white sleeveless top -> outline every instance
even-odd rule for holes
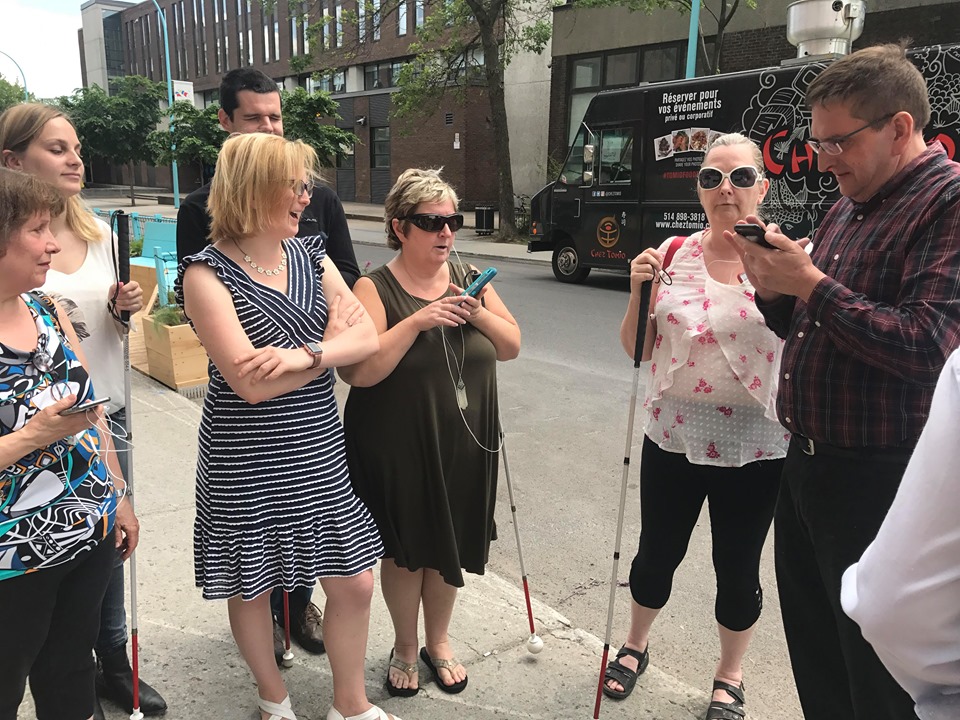
[[[111,414],[124,407],[125,391],[124,381],[123,340],[121,329],[108,311],[109,289],[116,281],[112,251],[117,241],[108,224],[99,219],[95,219],[102,235],[101,241],[88,243],[86,256],[81,266],[74,273],[66,274],[53,269],[49,270],[42,290],[56,299],[65,310],[81,342],[81,346],[90,366],[90,373],[98,397],[111,397],[105,412]]]
[[[656,284],[656,331],[644,406],[647,411],[645,434],[665,451],[683,453],[692,464],[738,467],[752,461],[785,457],[789,436],[777,419],[775,405],[782,341],[768,328],[754,302],[754,288],[747,282],[734,286],[717,282],[709,276],[703,259],[702,232],[685,239],[666,270],[673,279],[673,285]],[[665,252],[672,241],[670,237],[659,250]]]

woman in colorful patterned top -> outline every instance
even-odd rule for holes
[[[766,326],[753,301],[753,289],[745,279],[739,257],[722,235],[745,217],[755,213],[768,188],[760,149],[742,134],[718,136],[708,148],[698,175],[698,193],[709,227],[686,238],[670,238],[658,249],[647,249],[631,262],[631,298],[620,330],[624,351],[634,357],[642,283],[663,277],[652,299],[642,358],[651,361],[644,405],[647,415],[641,465],[641,538],[629,579],[633,598],[630,629],[625,644],[607,670],[604,692],[614,698],[627,698],[649,661],[648,638],[654,620],[669,598],[673,575],[682,560],[705,498],[709,502],[717,592],[715,612],[722,646],[706,720],[732,720],[743,715],[742,659],[761,611],[762,596],[759,578],[760,553],[771,523],[787,441],[774,409],[781,342]]]
[[[42,289],[64,307],[81,342],[99,395],[111,398],[105,409],[111,429],[126,428],[123,339],[126,329],[118,313],[125,310],[132,315],[142,308],[142,290],[137,282],[119,283],[115,261],[118,255],[117,239],[107,224],[93,215],[80,199],[84,170],[79,138],[69,118],[53,106],[41,103],[22,103],[8,108],[0,117],[0,150],[3,166],[31,174],[53,185],[65,200],[65,210],[51,220],[51,229],[61,250],[54,257]],[[124,565],[119,555],[101,607],[100,631],[95,647],[99,669],[97,680],[98,695],[108,696],[130,713],[133,708],[133,676],[126,648],[128,637],[125,612]],[[157,692],[141,679],[139,690],[140,710],[149,717],[166,711],[166,703]],[[130,447],[123,439],[114,438],[118,461],[124,480],[130,476]],[[94,717],[101,720],[104,716],[98,700]]]
[[[93,714],[94,666],[91,653],[99,625],[99,610],[118,546],[126,557],[135,549],[139,532],[130,504],[121,502],[124,488],[100,407],[73,414],[63,412],[96,396],[76,333],[65,313],[49,297],[29,290],[42,285],[59,246],[50,230],[50,218],[63,212],[63,199],[54,188],[29,175],[0,168],[0,469],[0,608],[5,637],[0,655],[0,720],[14,720],[29,676],[38,718],[81,719]]]

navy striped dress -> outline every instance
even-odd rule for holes
[[[194,539],[196,581],[206,599],[224,599],[241,594],[247,601],[280,585],[287,591],[299,586],[312,586],[318,577],[352,576],[372,567],[383,553],[379,532],[367,508],[353,493],[346,463],[343,433],[329,372],[299,389],[256,405],[245,403],[213,365],[200,425]],[[324,236],[284,240],[288,261],[288,294],[253,281],[239,265],[212,246],[183,260],[177,282],[177,301],[182,305],[182,273],[193,262],[207,262],[230,291],[239,320],[254,346],[301,347],[305,342],[322,340],[328,309],[321,287]]]

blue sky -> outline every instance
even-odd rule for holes
[[[80,7],[84,0],[0,0],[0,21],[6,30],[0,37],[0,51],[9,54],[23,70],[28,90],[42,98],[68,94],[81,85],[80,63],[77,33],[81,26]],[[0,54],[0,72],[7,80],[23,82],[20,72],[8,58]]]

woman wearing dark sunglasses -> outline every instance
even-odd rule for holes
[[[454,190],[433,170],[408,170],[399,177],[385,203],[387,244],[398,253],[389,263],[357,281],[354,291],[377,327],[381,351],[366,361],[340,370],[343,378],[353,386],[344,410],[348,460],[354,486],[375,517],[387,552],[381,566],[381,587],[396,630],[385,686],[390,695],[408,697],[418,692],[418,616],[423,606],[425,643],[419,654],[442,692],[459,693],[467,685],[467,670],[455,658],[447,636],[458,588],[464,586],[463,571],[483,574],[490,542],[496,535],[494,521],[499,445],[496,362],[516,358],[520,348],[520,329],[491,283],[480,294],[482,300],[460,296],[476,269],[449,260],[456,232],[463,224]]]
[[[651,361],[647,383],[645,435],[641,463],[641,537],[630,575],[632,597],[631,625],[625,643],[607,669],[604,692],[612,698],[627,698],[649,661],[648,639],[654,620],[669,598],[673,575],[684,555],[705,498],[709,503],[717,593],[715,610],[721,649],[706,720],[730,720],[745,715],[741,664],[761,609],[759,556],[772,519],[787,442],[774,407],[782,342],[767,328],[753,301],[753,289],[744,278],[742,264],[723,234],[749,215],[754,215],[768,188],[759,147],[742,134],[725,134],[714,140],[705,153],[697,190],[709,227],[686,238],[670,238],[658,249],[647,249],[631,262],[631,298],[620,330],[623,347],[632,358],[635,346],[642,283],[663,279],[656,285],[646,332],[642,359]]]

